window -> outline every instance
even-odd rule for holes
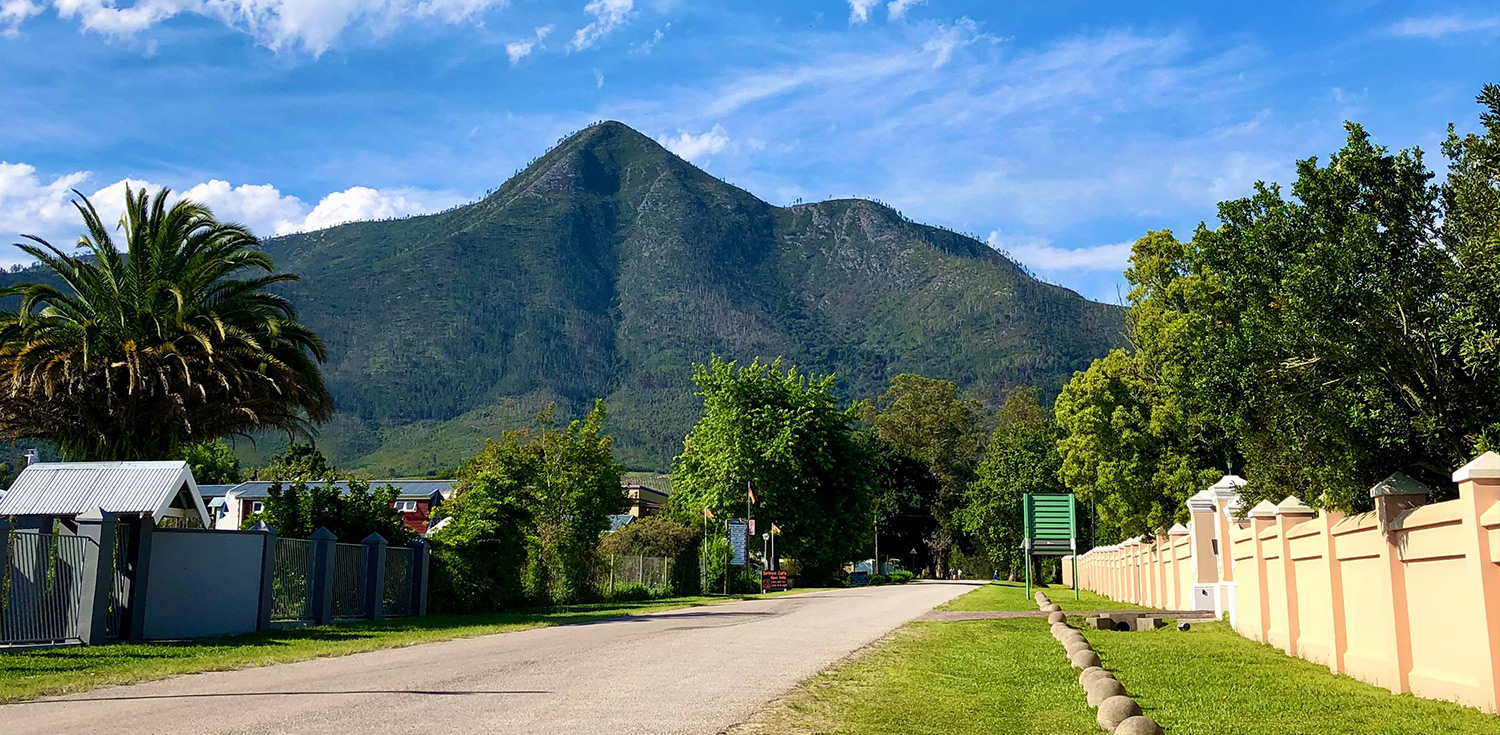
[[[252,502],[251,509],[252,514],[256,514],[264,512],[264,503],[259,501]]]
[[[417,509],[417,501],[408,500],[404,501],[396,501],[393,506],[399,511],[405,513],[415,512]]]

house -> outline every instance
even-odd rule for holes
[[[398,495],[392,506],[399,511],[405,524],[419,534],[426,533],[432,511],[452,494],[452,480],[370,480],[369,487],[374,490],[390,485],[397,489]],[[220,490],[225,486],[210,486],[215,493],[222,492],[207,501],[214,510],[214,528],[241,528],[247,519],[264,510],[264,504],[270,493],[270,489],[279,483],[272,481],[248,481]],[[348,482],[338,481],[333,484],[342,493],[348,492]]]
[[[642,518],[656,515],[660,513],[668,498],[668,493],[645,485],[635,484],[624,484],[622,490],[628,505],[626,513],[635,518]]]
[[[42,528],[57,520],[69,525],[80,515],[97,509],[111,513],[125,521],[150,519],[157,527],[202,528],[211,525],[211,520],[188,465],[182,461],[133,461],[129,462],[35,462],[25,467],[0,501],[0,517],[15,517],[22,528]]]

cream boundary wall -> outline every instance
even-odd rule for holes
[[[1240,478],[1228,476],[1188,501],[1192,521],[1148,542],[1138,540],[1092,550],[1078,558],[1079,586],[1117,600],[1173,610],[1210,610],[1227,615],[1239,634],[1394,692],[1454,701],[1495,714],[1500,707],[1500,455],[1489,451],[1453,474],[1461,495],[1457,500],[1423,506],[1427,488],[1398,473],[1370,490],[1377,510],[1347,518],[1342,513],[1316,513],[1292,497],[1275,506],[1265,501],[1238,519]],[[1072,566],[1064,559],[1064,582],[1071,584]]]

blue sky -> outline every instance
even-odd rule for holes
[[[1500,8],[1495,3],[1351,2],[961,2],[949,0],[824,0],[733,2],[665,0],[0,0],[0,234],[7,242],[23,231],[67,242],[77,235],[67,191],[74,187],[110,206],[128,181],[172,186],[267,235],[437,209],[481,197],[566,134],[599,119],[621,119],[711,172],[777,204],[855,195],[884,200],[915,220],[969,232],[1009,251],[1041,276],[1100,300],[1115,301],[1130,242],[1148,230],[1169,227],[1184,237],[1224,199],[1245,195],[1255,180],[1288,182],[1295,160],[1337,150],[1344,120],[1361,121],[1383,145],[1421,148],[1441,167],[1437,146],[1448,122],[1476,128],[1474,96],[1485,81],[1500,81]]]

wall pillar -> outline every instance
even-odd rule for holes
[[[1255,575],[1258,582],[1258,628],[1255,640],[1269,643],[1270,617],[1269,599],[1271,591],[1268,587],[1264,543],[1261,538],[1262,532],[1274,525],[1276,509],[1269,501],[1263,501],[1250,511],[1248,515],[1253,536],[1253,544],[1255,568],[1246,572]]]
[[[262,521],[254,525],[250,530],[262,534],[263,541],[260,582],[260,589],[256,630],[266,630],[271,628],[271,621],[276,550],[279,537],[275,528]]]
[[[1429,491],[1427,486],[1400,473],[1396,473],[1370,489],[1384,543],[1380,547],[1380,558],[1390,580],[1391,624],[1387,631],[1392,641],[1388,667],[1382,676],[1387,687],[1398,694],[1410,691],[1409,675],[1412,667],[1410,624],[1404,563],[1396,540],[1393,525],[1403,514],[1424,504]]]
[[[1295,656],[1299,655],[1300,625],[1295,565],[1291,549],[1290,530],[1297,525],[1311,519],[1316,514],[1313,510],[1295,497],[1288,496],[1277,506],[1276,515],[1280,544],[1280,553],[1283,569],[1283,589],[1279,590],[1283,598],[1283,605],[1286,618],[1286,652]]]
[[[412,591],[411,614],[415,616],[423,616],[427,615],[431,548],[429,542],[423,538],[419,538],[409,544],[413,550],[412,563]]]
[[[309,536],[309,551],[313,556],[313,578],[310,583],[312,589],[311,606],[314,624],[325,625],[332,623],[333,581],[337,538],[327,527],[321,527]]]
[[[79,536],[89,539],[94,543],[85,545],[83,557],[82,584],[79,593],[78,634],[85,645],[101,645],[106,641],[110,599],[113,588],[115,564],[113,558],[117,525],[114,515],[97,508],[79,515],[76,519]]]
[[[127,563],[130,570],[129,601],[126,607],[125,618],[128,622],[128,640],[144,640],[145,636],[147,591],[150,583],[149,574],[155,527],[155,520],[149,516],[143,516],[136,522],[129,525],[131,538]],[[119,635],[123,639],[127,638],[126,631],[122,630]]]
[[[1496,541],[1485,526],[1485,519],[1497,520],[1500,513],[1500,454],[1487,452],[1456,471],[1452,479],[1459,484],[1463,537],[1465,541],[1465,584],[1475,584],[1482,590],[1483,616],[1487,622],[1485,638],[1474,642],[1481,658],[1487,651],[1489,663],[1487,672],[1482,665],[1477,672],[1479,696],[1490,695],[1488,712],[1500,712],[1500,549],[1493,548]]]
[[[365,567],[366,577],[364,584],[366,606],[365,617],[372,620],[379,620],[383,618],[384,583],[387,559],[386,551],[388,542],[379,533],[372,533],[362,541],[366,560]]]
[[[1332,617],[1332,643],[1333,649],[1329,665],[1331,670],[1336,673],[1346,673],[1344,658],[1347,648],[1347,626],[1344,601],[1342,567],[1338,557],[1333,532],[1334,527],[1343,521],[1345,516],[1342,512],[1324,511],[1321,517],[1320,537],[1327,567],[1329,582],[1329,601]]]

